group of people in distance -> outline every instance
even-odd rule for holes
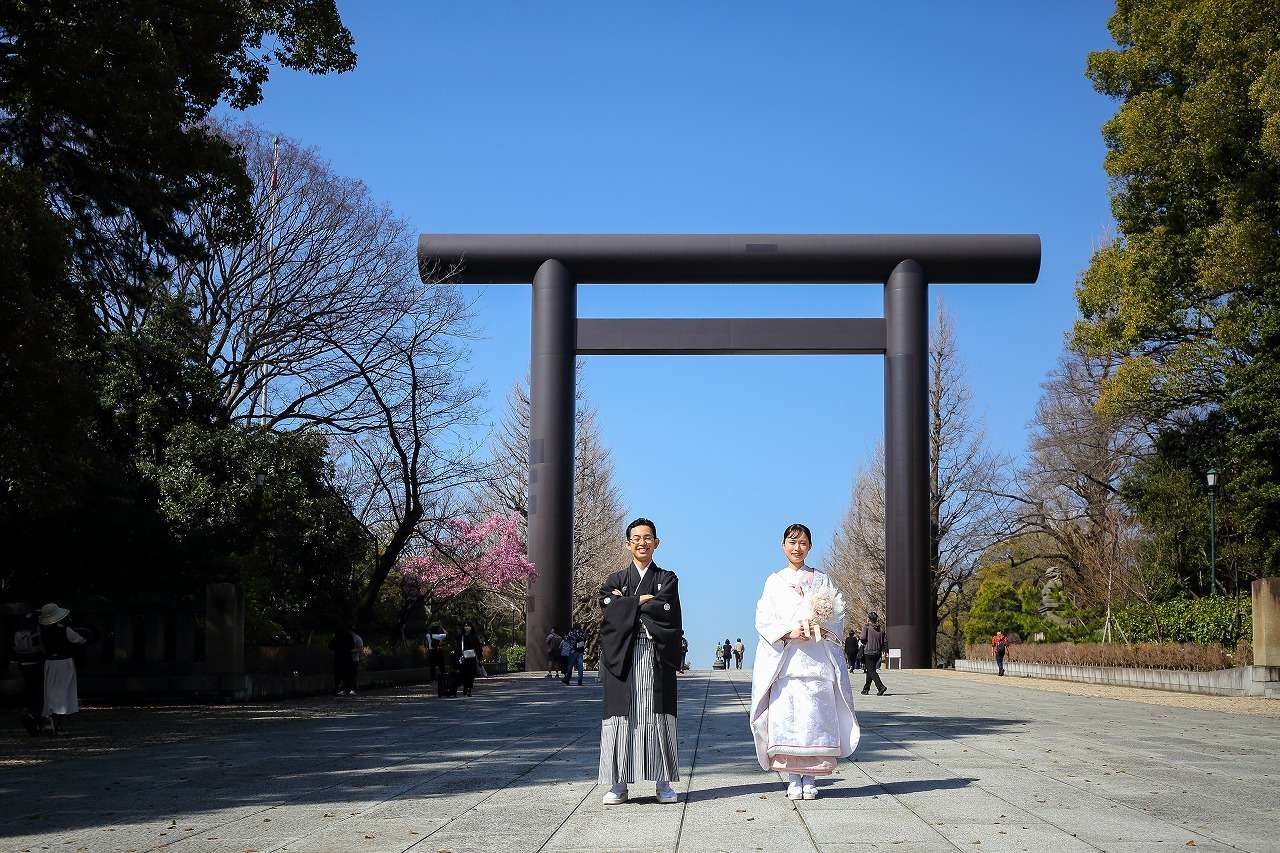
[[[749,723],[760,767],[787,776],[786,796],[791,799],[817,799],[817,778],[834,774],[838,760],[853,753],[860,737],[843,650],[845,603],[827,574],[806,564],[813,537],[805,524],[792,524],[783,532],[782,549],[788,565],[767,577],[756,609],[757,649],[754,663]],[[630,784],[653,782],[658,803],[678,802],[672,783],[680,781],[677,754],[677,675],[682,659],[682,624],[678,576],[653,562],[660,543],[655,522],[639,517],[626,527],[625,544],[632,557],[628,566],[608,576],[598,592],[602,613],[599,672],[605,692],[597,782],[607,787],[603,803],[612,806],[628,801]]]
[[[438,626],[429,627],[423,637],[431,680],[437,681],[437,695],[454,695],[460,685],[463,696],[471,696],[476,677],[482,670],[480,655],[483,643],[468,621],[452,638]],[[359,665],[365,653],[365,642],[349,623],[339,623],[328,647],[333,654],[333,670],[336,695],[356,695],[358,681]],[[452,660],[457,667],[453,671],[446,665],[446,660]]]
[[[586,634],[580,623],[574,623],[569,632],[561,636],[557,627],[552,627],[546,638],[547,660],[548,664],[547,677],[560,677],[564,684],[570,684],[573,671],[576,666],[577,676],[577,686],[583,686],[584,659],[586,648]]]
[[[730,669],[733,661],[733,668],[742,669],[745,653],[745,647],[740,637],[732,644],[727,637],[722,644],[717,644],[715,659],[716,663],[714,668],[719,669],[722,663],[725,670]]]

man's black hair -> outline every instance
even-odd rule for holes
[[[643,517],[639,517],[632,521],[627,526],[624,540],[629,540],[632,529],[638,526],[648,526],[652,531],[653,535],[656,539],[658,535],[655,523],[650,519]]]

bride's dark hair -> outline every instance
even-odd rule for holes
[[[795,523],[787,527],[783,534],[781,541],[785,542],[793,533],[802,533],[808,542],[812,545],[812,536],[810,530],[805,524]]]

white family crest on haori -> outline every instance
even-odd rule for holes
[[[853,696],[841,643],[844,632],[844,607],[841,595],[825,572],[812,569],[796,570],[789,567],[769,575],[756,609],[756,626],[759,637],[753,672],[750,723],[761,768],[767,770],[816,776],[832,773],[839,758],[853,754],[860,736],[853,704]],[[787,636],[798,627],[806,638],[801,640],[786,640]]]

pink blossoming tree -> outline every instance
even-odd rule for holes
[[[408,613],[423,604],[447,601],[473,588],[502,589],[517,581],[527,581],[536,574],[536,568],[528,559],[520,536],[518,519],[494,513],[476,523],[457,520],[448,523],[448,536],[438,542],[431,552],[403,559],[399,566],[404,607],[401,620],[402,626]]]

